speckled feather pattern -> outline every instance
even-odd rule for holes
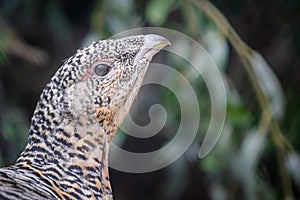
[[[108,155],[110,142],[117,130],[118,126],[126,116],[144,77],[149,61],[141,59],[138,63],[134,61],[135,56],[141,49],[144,43],[144,35],[94,42],[89,46],[79,50],[73,56],[66,60],[46,86],[42,93],[32,118],[27,145],[14,165],[0,169],[0,199],[112,199],[112,192],[110,184],[108,169]],[[104,76],[97,75],[94,70],[100,64],[110,66],[110,72]]]

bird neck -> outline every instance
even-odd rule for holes
[[[76,119],[72,119],[65,117],[60,119],[56,118],[47,118],[44,113],[40,113],[40,105],[38,105],[38,109],[35,111],[31,126],[27,145],[25,149],[21,154],[16,163],[17,167],[26,165],[38,170],[45,178],[50,179],[59,185],[70,185],[67,187],[58,187],[66,194],[74,190],[73,185],[75,179],[77,185],[81,186],[85,197],[91,195],[95,197],[102,197],[105,195],[111,195],[111,188],[109,180],[108,165],[108,157],[110,142],[116,131],[111,121],[103,120],[100,124],[93,120],[88,120],[87,115]],[[61,116],[63,113],[54,113],[55,116]],[[45,126],[45,121],[49,125]]]

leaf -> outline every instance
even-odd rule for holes
[[[232,168],[234,173],[239,180],[243,183],[245,191],[248,196],[253,196],[259,188],[260,187],[257,183],[258,179],[255,175],[257,166],[258,165],[258,161],[261,156],[262,151],[266,145],[265,140],[265,135],[263,134],[258,130],[251,130],[246,136],[242,144],[241,149],[237,156],[233,159]]]
[[[167,17],[169,14],[171,7],[174,3],[177,0],[153,0],[149,2],[146,8],[146,10],[145,14],[148,21],[152,24],[156,26],[160,26],[161,25],[166,21]]]
[[[251,116],[249,110],[248,112],[247,108],[241,105],[236,105],[228,104],[227,106],[227,110],[226,115],[227,113],[227,118],[233,125],[243,127],[247,126],[251,120]]]
[[[298,154],[294,153],[291,153],[287,155],[285,163],[289,172],[294,180],[298,185],[299,188],[300,186],[300,171],[299,173],[300,165],[300,158]]]
[[[285,101],[284,100],[284,94],[282,88],[278,79],[267,62],[265,60],[258,52],[254,51],[251,53],[251,57],[250,61],[253,67],[253,69],[258,79],[260,85],[262,89],[265,94],[269,99],[270,103],[270,109],[272,110],[273,114],[273,115],[276,119],[280,118],[283,114]]]

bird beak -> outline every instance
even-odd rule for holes
[[[153,56],[166,46],[172,44],[167,39],[159,35],[153,34],[147,34],[149,35],[145,35],[145,40],[144,44],[141,48],[141,49],[138,53],[135,58],[135,63],[142,59],[146,59],[150,62]]]

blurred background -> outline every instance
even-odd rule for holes
[[[298,154],[300,147],[300,91],[300,0],[250,0],[217,0],[211,1],[225,16],[243,40],[251,47],[259,52],[267,62],[258,62],[264,70],[260,72],[259,79],[272,88],[267,95],[284,136],[294,149],[294,153],[281,155],[269,135],[260,138],[258,131],[262,115],[261,109],[251,82],[236,52],[214,24],[199,8],[188,1],[172,0],[143,0],[139,1],[127,0],[80,1],[76,0],[46,0],[42,1],[32,0],[0,0],[0,166],[13,164],[25,145],[30,119],[42,89],[65,59],[70,56],[79,48],[94,40],[105,39],[115,34],[132,28],[148,26],[157,26],[173,29],[188,35],[202,44],[214,59],[227,83],[227,116],[223,133],[219,141],[211,153],[202,160],[197,157],[210,117],[210,105],[209,96],[204,80],[184,70],[187,63],[175,60],[166,61],[188,79],[196,92],[201,112],[201,120],[198,134],[190,148],[178,160],[167,167],[157,171],[141,174],[126,173],[111,169],[110,174],[115,199],[210,199],[214,200],[231,199],[300,199],[300,165]],[[151,105],[158,103],[164,106],[168,114],[167,122],[159,134],[147,139],[140,139],[129,136],[120,132],[118,136],[123,148],[135,152],[147,152],[160,148],[173,138],[180,121],[180,108],[175,96],[166,88],[154,85],[143,87],[134,106],[133,118],[137,124],[146,125],[149,121],[148,110]],[[164,60],[164,53],[155,57],[156,61]],[[189,45],[180,47],[185,51],[189,51]]]

